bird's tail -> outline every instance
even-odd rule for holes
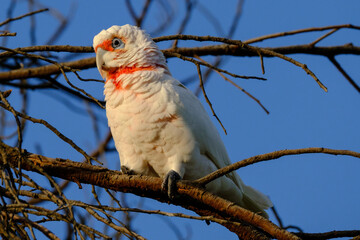
[[[269,198],[262,193],[251,187],[246,185],[243,185],[243,189],[244,193],[242,201],[243,208],[244,207],[267,218],[269,218],[268,214],[263,210],[267,209],[273,206],[273,205]]]

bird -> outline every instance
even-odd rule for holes
[[[162,188],[172,199],[176,191],[176,182],[182,179],[193,181],[219,169],[231,164],[228,154],[220,135],[199,99],[170,73],[165,57],[150,35],[138,27],[127,24],[122,26],[115,25],[97,34],[93,40],[93,47],[96,54],[96,63],[100,74],[105,81],[104,88],[106,114],[108,122],[121,163],[121,170],[125,173],[138,174],[162,178]],[[244,184],[237,173],[233,171],[207,184],[206,190],[249,210],[268,218],[266,211],[273,204],[268,197],[254,188]]]

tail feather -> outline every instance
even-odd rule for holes
[[[244,207],[267,218],[269,218],[268,214],[263,210],[267,209],[273,206],[273,205],[269,198],[262,193],[253,188],[249,186],[244,185],[243,187],[244,193],[243,199],[242,200]]]

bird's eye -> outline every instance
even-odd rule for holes
[[[119,38],[114,38],[112,41],[112,47],[115,49],[123,48],[124,46],[123,40],[122,42]]]

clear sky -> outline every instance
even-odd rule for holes
[[[301,69],[279,59],[265,59],[266,81],[232,79],[260,100],[270,111],[269,116],[250,98],[223,80],[220,76],[213,74],[206,90],[215,110],[229,133],[225,137],[218,123],[214,121],[220,132],[233,162],[252,156],[277,150],[313,147],[325,147],[337,149],[346,149],[360,152],[360,95],[344,78],[326,58],[313,56],[291,55],[295,59],[306,64],[329,89],[327,94]],[[307,232],[319,232],[335,230],[354,230],[360,228],[360,173],[360,160],[348,157],[310,154],[287,157],[246,167],[238,171],[245,183],[258,189],[270,197],[277,209],[285,225],[295,225]],[[272,33],[304,28],[351,23],[360,26],[360,2],[356,0],[341,1],[333,0],[323,1],[247,0],[244,4],[241,18],[233,38],[243,40]],[[91,46],[94,34],[113,25],[133,24],[122,1],[40,1],[46,6],[55,8],[65,16],[72,15],[71,22],[54,44]],[[96,147],[96,136],[93,131],[91,121],[80,112],[72,111],[66,106],[67,101],[86,110],[84,104],[66,95],[59,95],[51,90],[30,95],[30,116],[46,119],[82,147],[90,151]],[[200,1],[202,5],[196,8],[184,34],[224,36],[221,32],[210,25],[201,8],[205,8],[213,14],[226,34],[231,23],[237,1],[212,1]],[[24,145],[29,151],[38,152],[37,146],[41,141],[42,153],[47,156],[68,158],[77,161],[81,161],[81,156],[61,142],[46,129],[40,126],[31,125],[25,135]],[[214,223],[209,226],[202,222],[171,218],[169,222],[176,224],[183,238],[190,236],[194,239],[238,239],[233,233]],[[133,226],[145,237],[151,239],[176,239],[176,234],[162,217],[137,214]],[[241,75],[262,75],[259,58],[227,58],[223,68]],[[44,45],[59,23],[49,13],[36,16],[36,45]],[[360,31],[344,29],[318,44],[322,46],[340,45],[351,43],[360,46]],[[11,30],[18,33],[18,37],[9,39],[8,47],[30,46],[29,21],[18,21],[11,25]],[[179,59],[169,59],[169,66],[173,75],[181,81],[191,76],[196,77],[196,67]],[[259,43],[258,46],[277,46],[310,43],[324,33],[314,33]],[[336,58],[349,74],[360,84],[360,56],[340,56]],[[135,207],[141,202],[145,208],[175,212],[184,211],[180,208],[141,199],[128,195],[129,206]],[[170,1],[174,8],[174,21],[162,35],[176,34],[184,12],[184,1]],[[151,12],[143,27],[150,32],[154,30],[162,16],[157,3],[152,6]],[[102,100],[102,84],[80,82],[71,74],[71,81]],[[104,110],[95,110],[99,117],[101,139],[106,134],[107,129]],[[108,166],[113,169],[119,169],[118,154],[107,155]],[[14,17],[28,12],[28,5],[21,1],[15,6]],[[96,68],[81,72],[83,77],[101,79]],[[11,1],[3,0],[0,12],[0,21],[6,19],[5,13]],[[86,196],[85,192],[74,187],[72,193],[66,192],[70,197]],[[9,100],[16,106],[18,99],[14,95]],[[188,87],[195,91],[197,85],[196,81]],[[162,48],[168,47],[171,43],[161,43]],[[60,104],[57,98],[61,96],[64,104]],[[88,54],[81,57],[96,56]],[[275,219],[270,212],[271,221]],[[201,95],[200,100],[206,105]]]

